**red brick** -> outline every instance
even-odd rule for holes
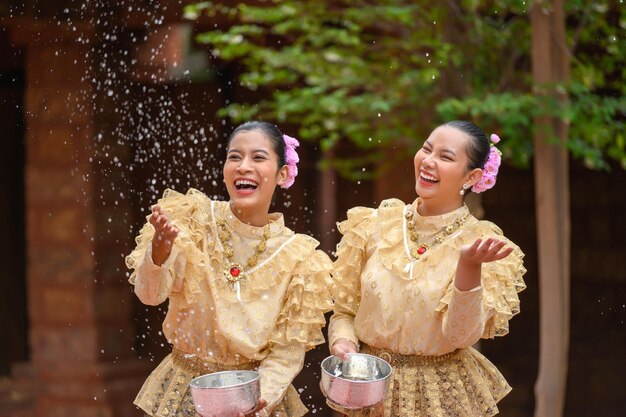
[[[47,388],[40,395],[40,410],[47,410],[43,415],[47,417],[51,415],[66,416],[100,416],[131,417],[143,415],[131,403],[151,369],[151,365],[136,359],[129,359],[121,361],[113,361],[83,366],[68,365],[57,372],[51,372],[47,369],[41,369],[39,382]]]
[[[31,357],[36,366],[40,368],[44,364],[52,369],[62,367],[68,364],[80,365],[96,361],[98,356],[97,335],[97,328],[93,326],[80,326],[71,322],[64,326],[60,326],[38,325],[37,320],[32,323],[31,334],[31,345],[32,352]]]
[[[48,166],[44,166],[32,164],[26,170],[26,176],[27,198],[29,204],[54,204],[63,203],[71,205],[86,200],[85,191],[90,189],[91,185],[83,177],[79,172],[72,176],[71,167],[52,169]]]
[[[85,54],[89,51],[85,48],[81,48],[74,44],[51,44],[40,47],[28,48],[26,65],[29,76],[29,82],[39,85],[70,85],[78,83],[85,77],[89,76],[91,69],[91,61]]]
[[[34,208],[29,209],[28,214],[28,221],[31,222],[28,227],[29,239],[36,246],[43,244],[48,245],[67,244],[74,243],[77,245],[76,250],[89,250],[90,242],[82,230],[85,224],[86,208],[78,204],[72,205],[68,204],[62,207],[57,206]]]
[[[75,287],[56,287],[42,288],[41,294],[42,300],[42,312],[45,322],[53,324],[60,324],[65,325],[71,322],[79,322],[84,323],[93,316],[93,302],[90,300],[91,292],[77,286]]]
[[[46,126],[86,125],[91,119],[90,89],[88,85],[81,86],[78,85],[74,86],[34,87],[28,87],[26,91],[25,102],[25,109],[27,125],[38,124]]]
[[[78,130],[77,126],[63,125],[54,125],[30,124],[27,134],[28,152],[28,165],[44,164],[47,168],[67,167],[68,176],[71,168],[74,172],[77,168],[87,171],[91,166],[89,159],[93,154],[91,143],[92,141],[89,130]]]
[[[93,279],[93,258],[86,246],[81,247],[82,250],[77,250],[76,246],[70,245],[39,246],[33,245],[28,255],[29,259],[29,280],[35,285],[41,285],[41,283],[48,283],[54,285],[78,283],[82,283]]]

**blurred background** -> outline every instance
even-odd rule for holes
[[[268,120],[302,141],[300,174],[293,188],[278,193],[273,209],[285,213],[288,226],[318,239],[331,256],[339,237],[335,225],[353,205],[374,206],[390,196],[410,202],[415,198],[412,157],[432,129],[444,121],[459,118],[474,121],[488,133],[499,133],[504,159],[496,188],[468,201],[474,213],[497,223],[526,253],[527,288],[521,295],[521,314],[513,319],[509,336],[480,342],[480,350],[501,369],[514,391],[501,402],[501,415],[513,417],[626,416],[625,365],[626,273],[626,135],[626,8],[622,0],[518,1],[509,0],[389,1],[291,1],[205,2],[158,0],[79,1],[75,0],[0,0],[0,171],[4,192],[0,205],[0,416],[102,416],[121,417],[141,415],[131,402],[145,378],[170,349],[159,328],[168,306],[148,307],[139,303],[132,292],[124,262],[151,204],[169,187],[184,192],[192,186],[219,200],[228,198],[220,179],[226,137],[235,125],[250,118]],[[318,389],[319,363],[329,353],[326,345],[310,352],[296,386],[314,415],[331,416]]]

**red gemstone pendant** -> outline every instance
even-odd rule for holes
[[[417,251],[418,254],[420,255],[424,254],[427,250],[427,248],[423,246],[420,246]]]
[[[231,264],[230,267],[225,267],[223,272],[226,279],[231,285],[235,285],[238,281],[242,279],[244,275],[244,269],[238,264]]]

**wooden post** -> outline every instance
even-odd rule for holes
[[[337,173],[333,167],[329,166],[322,171],[318,177],[318,193],[319,209],[321,209],[321,215],[318,221],[318,225],[321,236],[321,249],[327,252],[334,252],[337,240],[336,226],[335,223],[339,215],[344,215],[337,212]],[[322,153],[323,160],[333,160],[335,151],[331,149]]]
[[[568,122],[546,113],[535,118],[534,144],[535,150],[534,168],[536,193],[536,207],[539,265],[540,305],[540,357],[538,378],[535,387],[536,404],[535,417],[562,417],[565,400],[569,339],[570,259],[569,167],[567,150],[564,145],[568,132]],[[566,82],[569,77],[569,52],[566,45],[563,0],[533,1],[530,12],[532,32],[532,67],[536,94],[541,97],[552,97],[562,102],[567,100],[566,95],[554,88],[558,82]]]

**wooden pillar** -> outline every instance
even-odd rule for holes
[[[535,150],[534,169],[536,196],[536,207],[539,265],[540,301],[540,358],[538,378],[535,387],[536,404],[535,417],[559,417],[563,415],[566,387],[569,340],[570,260],[569,166],[567,150],[564,145],[568,132],[568,123],[558,118],[547,115],[535,118],[534,146]],[[532,67],[536,93],[540,99],[553,97],[562,102],[567,99],[556,87],[557,83],[566,82],[569,77],[569,54],[565,33],[565,21],[562,0],[534,1],[530,11],[532,31]]]
[[[318,194],[317,198],[319,205],[318,229],[321,235],[320,243],[320,248],[328,253],[335,251],[337,241],[336,224],[337,219],[341,217],[342,213],[337,213],[337,201],[338,197],[337,192],[337,173],[330,165],[318,173]],[[334,156],[334,150],[330,150],[322,153],[323,160],[331,160]]]
[[[131,403],[147,373],[146,365],[137,360],[133,350],[132,295],[127,285],[120,244],[113,240],[119,237],[120,219],[111,219],[100,206],[103,194],[109,193],[110,183],[104,182],[101,162],[96,154],[97,142],[92,101],[96,92],[89,73],[99,64],[93,61],[93,45],[97,38],[92,27],[78,24],[65,27],[56,22],[47,24],[34,21],[17,23],[13,29],[14,42],[24,45],[26,52],[26,155],[27,287],[29,310],[32,384],[37,386],[35,415],[51,417],[127,417],[141,415]]]

